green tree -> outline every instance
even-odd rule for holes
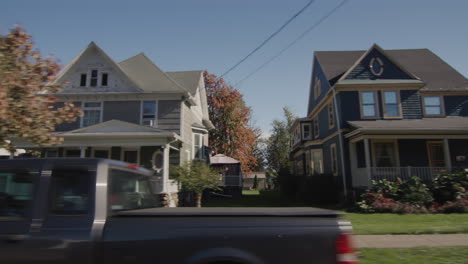
[[[219,172],[213,169],[203,161],[194,160],[186,163],[181,166],[175,168],[174,176],[177,181],[182,185],[183,190],[193,192],[196,196],[195,198],[197,207],[201,207],[202,196],[204,189],[218,189],[218,186],[222,184],[221,178]]]
[[[81,110],[68,102],[62,107],[54,110],[54,104],[59,100],[50,94],[60,92],[60,86],[51,84],[59,70],[59,66],[51,57],[43,58],[39,52],[35,50],[30,36],[22,28],[17,26],[5,35],[0,35],[0,147],[5,148],[12,153],[16,151],[15,139],[22,138],[38,145],[48,145],[59,144],[63,139],[52,134],[57,124],[74,121],[81,114]]]
[[[274,120],[272,123],[272,132],[270,136],[267,141],[266,156],[268,167],[273,174],[279,175],[281,171],[289,171],[290,167],[289,155],[291,150],[290,145],[291,136],[290,129],[293,123],[297,117],[290,111],[288,107],[283,107],[284,116],[284,120]]]

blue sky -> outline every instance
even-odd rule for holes
[[[4,33],[16,23],[21,23],[33,37],[36,45],[43,54],[52,54],[65,65],[82,50],[90,41],[94,41],[118,62],[142,51],[165,71],[192,70],[204,69],[219,75],[223,73],[259,44],[310,0],[273,1],[269,0],[243,0],[229,1],[225,0],[117,1],[12,0],[2,1],[0,12],[0,32]],[[268,134],[272,120],[282,118],[282,106],[289,106],[297,116],[306,116],[307,102],[312,65],[313,52],[319,50],[363,50],[375,43],[386,49],[429,48],[464,75],[468,76],[468,0],[394,0],[390,1],[350,0],[343,7],[289,50],[238,87],[245,97],[247,104],[253,108],[253,123]],[[225,78],[232,84],[236,83],[273,56],[342,0],[316,0],[311,6],[262,49]]]

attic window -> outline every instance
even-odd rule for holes
[[[91,70],[91,75],[90,86],[92,87],[96,87],[98,82],[98,70]]]
[[[86,82],[87,76],[86,74],[81,74],[80,81],[80,86],[84,87],[85,85],[86,87]]]
[[[106,73],[102,73],[101,80],[101,85],[103,86],[107,86],[108,84],[108,74]]]
[[[381,59],[377,57],[371,58],[369,66],[371,71],[373,75],[377,76],[381,76],[384,70],[384,65]]]

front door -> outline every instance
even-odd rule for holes
[[[431,141],[427,143],[428,155],[429,163],[430,167],[445,167],[445,161],[444,156],[443,143],[438,141]]]

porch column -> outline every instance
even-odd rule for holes
[[[368,186],[370,186],[371,180],[371,165],[370,156],[369,143],[369,139],[364,139],[365,158],[366,168],[368,179]]]
[[[452,168],[452,167],[450,155],[450,152],[448,140],[447,138],[444,138],[443,141],[444,155],[445,165],[450,172]]]
[[[85,158],[86,154],[86,147],[80,147],[80,158]]]
[[[170,144],[166,144],[164,147],[163,156],[163,180],[162,193],[166,193],[168,190],[167,191],[167,186],[169,179],[169,158]]]

